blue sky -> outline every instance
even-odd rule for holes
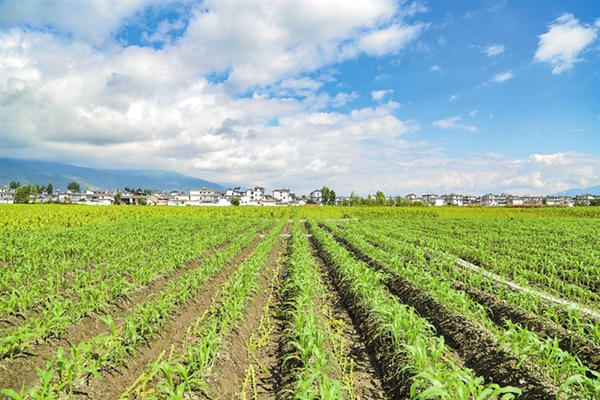
[[[369,194],[382,189],[386,194],[463,193],[549,194],[570,188],[600,185],[600,4],[595,1],[458,1],[220,2],[16,1],[0,1],[1,92],[2,96],[1,152],[3,157],[51,160],[92,167],[169,169],[216,182],[290,189],[300,194],[327,185],[341,194]]]

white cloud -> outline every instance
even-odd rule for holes
[[[113,0],[77,2],[67,1],[22,1],[6,2],[1,6],[0,21],[3,29],[7,29],[24,24],[43,29],[50,27],[66,37],[71,37],[79,41],[83,41],[96,45],[102,45],[111,39],[111,35],[117,32],[123,22],[133,17],[136,12],[151,4],[153,0],[141,0],[132,2]]]
[[[385,96],[385,95],[389,93],[393,93],[393,90],[379,90],[377,91],[372,91],[371,94],[373,100],[379,102],[381,102]]]
[[[544,155],[534,154],[529,157],[529,160],[539,163],[542,163],[548,165],[564,165],[569,163],[565,158],[564,152],[557,152],[559,153]]]
[[[477,115],[478,111],[479,110],[473,110],[468,114],[472,117],[475,117]]]
[[[585,24],[581,24],[572,14],[565,13],[550,24],[548,32],[539,36],[540,39],[537,51],[534,56],[534,60],[549,63],[552,67],[552,74],[559,74],[564,71],[572,68],[575,62],[582,61],[578,57],[582,51],[596,40],[597,34],[599,29],[598,24],[591,26]]]
[[[429,69],[432,71],[441,71],[441,67],[440,67],[436,65],[433,66]]]
[[[456,116],[454,117],[449,117],[445,119],[434,121],[431,126],[436,126],[445,129],[455,129],[466,130],[472,132],[477,132],[477,127],[464,124],[460,124],[461,116]]]
[[[490,81],[490,82],[495,83],[500,83],[508,80],[513,78],[513,75],[511,71],[507,71],[509,72],[500,73],[495,75]]]
[[[487,45],[483,50],[483,52],[487,54],[487,56],[492,57],[500,54],[505,51],[505,46],[501,45]]]
[[[455,100],[461,95],[455,94],[454,94],[448,99],[451,101]]]

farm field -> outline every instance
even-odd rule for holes
[[[490,209],[478,208],[396,208],[298,207],[294,208],[98,207],[47,205],[0,206],[0,398],[15,399],[427,399],[599,399],[600,393],[600,214],[595,208]]]

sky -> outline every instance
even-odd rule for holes
[[[499,1],[204,1],[57,1],[1,0],[0,4],[1,92],[0,157],[54,161],[95,168],[168,169],[228,186],[286,188],[303,195],[326,184],[340,195],[384,193],[394,195],[435,193],[545,195],[568,189],[600,185],[600,1],[527,0]]]

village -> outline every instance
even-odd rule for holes
[[[312,190],[308,195],[297,196],[288,189],[275,189],[269,194],[264,187],[256,186],[244,190],[239,187],[218,191],[208,188],[192,189],[187,193],[180,191],[163,192],[126,188],[122,190],[87,189],[83,191],[58,190],[48,193],[43,191],[31,193],[28,201],[19,201],[14,199],[18,188],[5,186],[0,189],[0,204],[27,203],[75,203],[89,205],[146,205],[169,206],[270,206],[333,205],[347,206],[360,205],[377,205],[398,206],[402,205],[429,206],[475,206],[494,207],[498,206],[519,207],[558,206],[580,206],[599,205],[600,195],[584,194],[573,196],[519,196],[508,194],[465,195],[453,193],[440,195],[434,194],[424,194],[420,196],[411,193],[404,196],[385,196],[380,192],[373,196],[369,195],[365,198],[358,196],[336,196],[329,201],[323,199],[323,189]]]

